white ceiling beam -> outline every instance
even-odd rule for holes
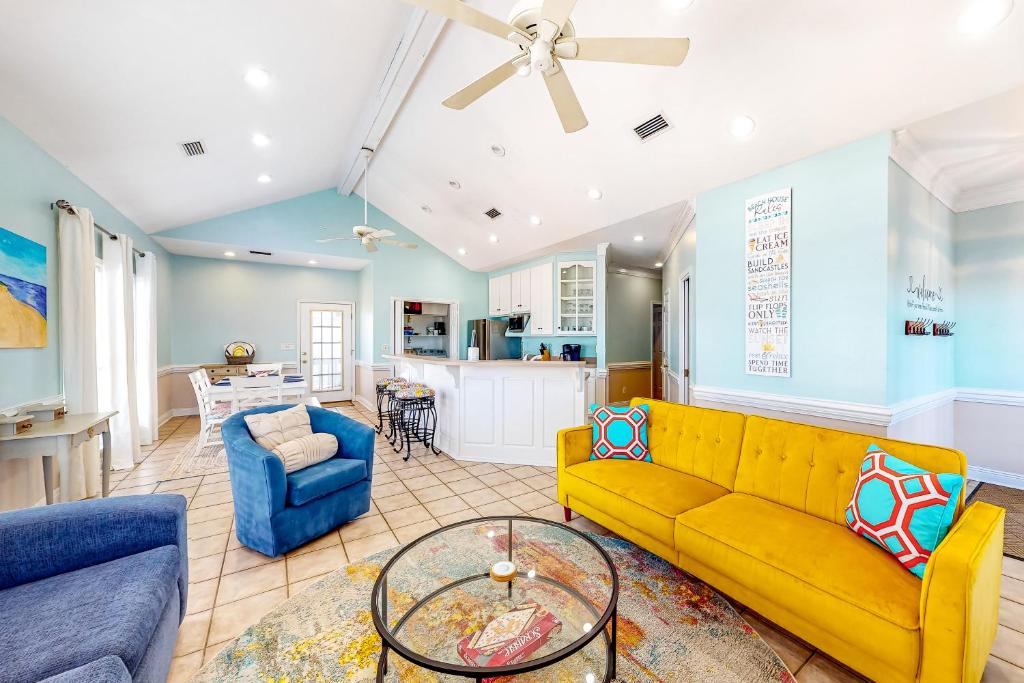
[[[338,194],[347,196],[354,190],[362,175],[364,166],[362,152],[364,147],[376,150],[393,122],[447,21],[443,16],[415,7],[393,55],[387,71],[375,94],[363,115],[359,141],[346,154],[342,167],[342,176],[337,187]]]

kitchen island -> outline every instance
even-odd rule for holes
[[[495,463],[555,466],[557,433],[560,429],[586,424],[586,366],[585,362],[501,360],[464,361],[411,356],[384,356],[395,365],[396,374],[414,382],[422,382],[437,391],[438,430],[435,439],[436,446],[456,459]]]

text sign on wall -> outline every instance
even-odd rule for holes
[[[753,375],[787,377],[791,376],[790,355],[791,291],[791,224],[792,188],[787,188],[747,200],[745,211],[746,240],[745,247],[746,279],[746,373]]]

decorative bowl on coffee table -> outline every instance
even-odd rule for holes
[[[440,679],[488,681],[496,677],[517,675],[516,681],[574,680],[583,683],[609,682],[615,677],[616,622],[618,578],[609,554],[585,534],[559,523],[535,518],[499,516],[459,522],[431,532],[399,550],[382,569],[371,594],[371,615],[383,643],[377,671],[377,681],[417,680],[416,672],[426,668],[442,675]]]

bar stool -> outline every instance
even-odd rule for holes
[[[388,392],[389,385],[396,384],[408,384],[406,379],[399,377],[390,377],[381,379],[376,382],[376,392],[378,419],[378,424],[375,431],[380,435],[383,431],[385,417],[388,417],[387,413],[390,405],[390,396]],[[385,401],[388,401],[388,408],[385,407]]]
[[[436,433],[438,421],[435,402],[436,390],[421,384],[410,384],[396,391],[393,399],[396,406],[395,414],[399,428],[398,441],[395,451],[399,454],[404,448],[407,452],[404,460],[408,461],[411,456],[411,444],[413,440],[421,442],[437,456],[442,452],[434,446],[434,437]]]
[[[399,405],[395,398],[396,393],[409,385],[408,379],[397,377],[384,387],[384,394],[383,401],[386,406],[383,412],[383,418],[388,422],[388,432],[386,437],[391,445],[394,446],[396,440],[400,434],[399,427],[399,420],[400,416],[398,413]]]

